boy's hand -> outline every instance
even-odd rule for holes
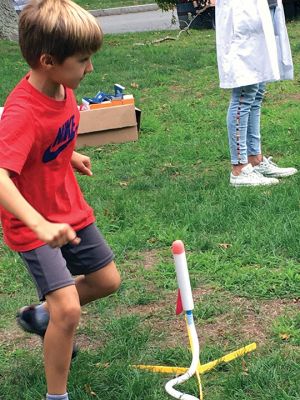
[[[75,245],[79,244],[81,239],[77,237],[76,232],[68,224],[58,223],[52,223],[45,220],[37,226],[34,230],[38,238],[48,244],[53,248],[57,247],[61,247],[68,243]]]
[[[81,154],[74,151],[72,155],[71,162],[72,167],[78,172],[81,174],[85,175],[92,176],[93,174],[91,170],[91,161],[89,157]]]
[[[19,219],[34,232],[40,240],[48,244],[52,247],[60,247],[68,243],[71,243],[75,245],[80,243],[80,239],[77,237],[76,232],[72,229],[70,225],[62,223],[52,223],[48,221],[34,209],[20,193],[10,177],[10,172],[0,167],[0,204],[7,210]]]

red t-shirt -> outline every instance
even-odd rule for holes
[[[88,205],[84,199],[74,174],[70,161],[74,149],[79,121],[79,114],[73,90],[66,88],[66,98],[62,101],[57,101],[43,94],[34,88],[27,80],[30,75],[26,75],[7,98],[0,123],[0,167],[12,171],[12,180],[25,199],[42,215],[49,221],[70,224],[74,230],[80,230],[95,220],[92,208]],[[32,231],[13,215],[4,209],[0,209],[5,242],[12,249],[16,251],[29,251],[44,244]]]

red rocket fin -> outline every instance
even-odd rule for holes
[[[177,301],[176,306],[176,315],[178,315],[182,313],[183,311],[182,299],[181,298],[180,289],[178,289]]]

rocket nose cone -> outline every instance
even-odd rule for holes
[[[181,254],[185,252],[184,245],[182,241],[181,240],[177,240],[173,242],[172,247],[172,253],[175,255]]]

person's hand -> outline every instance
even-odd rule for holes
[[[72,156],[71,163],[71,164],[75,171],[79,172],[80,174],[85,175],[92,176],[93,174],[91,170],[91,161],[89,157],[81,154],[74,151]]]
[[[76,245],[80,243],[81,239],[77,237],[76,232],[72,229],[70,225],[63,223],[52,223],[48,221],[44,220],[37,225],[34,230],[38,238],[44,242],[50,245],[52,248],[61,247],[66,244],[69,243]]]

